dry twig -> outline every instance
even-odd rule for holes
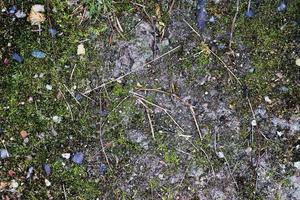
[[[239,8],[240,0],[237,0],[236,3],[236,11],[232,22],[230,36],[229,44],[229,48],[232,52],[232,47],[231,49],[232,45],[233,41],[232,42],[233,37],[234,29],[237,16],[239,12]]]

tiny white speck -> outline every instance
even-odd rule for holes
[[[47,84],[46,87],[47,90],[51,91],[52,89],[52,85]]]

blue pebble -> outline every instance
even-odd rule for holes
[[[47,177],[48,176],[51,174],[51,168],[49,164],[45,164],[44,163],[43,168]]]
[[[224,49],[226,47],[225,44],[222,43],[218,45],[219,50],[220,49]]]
[[[17,12],[17,8],[16,5],[13,5],[13,6],[9,8],[9,14],[15,14]]]
[[[80,165],[81,164],[83,163],[84,157],[83,153],[81,152],[77,152],[73,155],[72,160],[73,162]]]
[[[32,51],[31,55],[36,58],[41,59],[45,58],[46,54],[44,52],[37,50],[33,50],[35,51]]]
[[[281,12],[285,10],[286,10],[286,5],[285,0],[280,0],[279,4],[277,8],[278,11]]]
[[[207,17],[206,5],[206,1],[204,0],[198,0],[197,11],[197,25],[199,29],[201,32],[204,31],[206,24],[207,19],[208,15]]]
[[[34,168],[31,166],[30,166],[27,173],[26,178],[27,179],[28,179],[32,176]]]
[[[252,9],[251,8],[247,9],[247,10],[245,14],[246,17],[250,18],[254,17],[254,13]]]
[[[57,30],[52,28],[49,28],[48,31],[53,39],[54,37],[55,39],[57,32]]]
[[[210,24],[211,23],[215,23],[215,17],[213,16],[212,15],[209,19]]]
[[[24,60],[22,56],[19,54],[15,52],[12,54],[12,59],[18,62],[19,63],[23,63]]]
[[[101,175],[104,175],[107,171],[107,166],[106,165],[102,163],[101,165],[100,163],[99,171]]]

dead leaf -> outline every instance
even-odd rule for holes
[[[20,132],[21,137],[24,139],[28,136],[28,135],[27,131],[23,130]]]
[[[157,19],[160,19],[161,18],[161,14],[160,5],[158,4],[156,4],[155,12]]]
[[[45,21],[45,15],[43,13],[37,12],[33,10],[31,10],[29,16],[28,15],[27,21],[31,23],[31,25],[39,25]]]
[[[77,48],[77,55],[85,55],[85,49],[83,44],[79,44]]]
[[[0,182],[0,191],[4,190],[9,184],[10,183],[4,182]]]

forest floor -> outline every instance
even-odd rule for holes
[[[0,0],[0,60],[0,151],[0,196],[4,199],[146,199],[271,199],[300,199],[300,68],[299,64],[300,52],[300,1],[288,1],[287,9],[282,12],[277,11],[278,2],[273,0],[253,4],[254,16],[249,18],[245,16],[248,4],[243,1],[237,6],[235,1],[208,1],[207,6],[209,21],[203,33],[198,31],[196,23],[196,5],[194,1],[104,1],[100,6],[89,0],[81,2],[75,0],[63,1],[9,1]],[[34,4],[43,4],[45,11],[37,12],[42,22],[39,26],[30,24],[27,19]]]

